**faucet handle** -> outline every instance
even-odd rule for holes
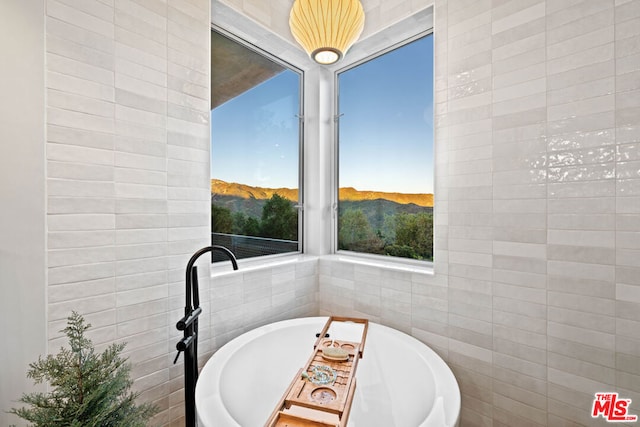
[[[177,342],[176,347],[178,351],[178,353],[175,358],[173,363],[175,364],[177,361],[179,357],[181,352],[185,351],[193,342],[196,336],[195,332],[194,334],[186,337]]]

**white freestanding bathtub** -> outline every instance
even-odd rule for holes
[[[199,427],[263,427],[293,378],[311,355],[317,334],[328,320],[322,316],[281,321],[252,330],[229,342],[213,355],[201,371],[196,388],[196,403]],[[370,322],[363,357],[359,362],[356,375],[356,388],[348,427],[449,427],[458,425],[460,409],[460,392],[454,376],[443,360],[430,348],[412,337],[396,330]],[[338,324],[334,323],[329,331],[336,339],[359,341],[361,330],[350,330],[352,324]]]

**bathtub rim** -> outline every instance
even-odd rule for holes
[[[199,425],[203,425],[198,408],[198,401],[207,405],[207,412],[219,410],[217,422],[235,426],[239,426],[238,422],[232,417],[223,401],[220,390],[220,381],[223,370],[232,356],[246,344],[257,337],[284,327],[310,324],[318,326],[318,333],[329,316],[311,316],[281,320],[258,327],[243,333],[229,341],[210,357],[201,370],[199,378],[206,377],[217,378],[214,385],[199,387],[200,381],[196,384],[196,411]],[[447,418],[446,426],[459,426],[461,400],[458,382],[446,362],[430,347],[416,338],[402,331],[374,322],[370,322],[370,328],[379,329],[383,333],[389,333],[402,340],[412,347],[416,348],[419,355],[426,363],[430,370],[437,388],[433,404],[442,403],[442,396],[447,396],[447,407],[444,411]],[[425,425],[433,414],[433,410],[423,421],[421,425]],[[445,386],[449,388],[445,391],[440,389]]]

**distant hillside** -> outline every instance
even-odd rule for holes
[[[270,198],[276,193],[292,201],[298,201],[298,190],[286,188],[269,188],[257,187],[236,183],[230,183],[216,179],[211,179],[211,189],[212,199],[223,199],[229,202],[236,198],[245,199],[266,200]],[[418,194],[396,193],[369,191],[362,191],[351,187],[339,188],[339,196],[340,200],[353,202],[362,201],[385,200],[404,205],[411,204],[423,207],[433,207],[433,194]]]
[[[410,214],[427,213],[429,214],[433,212],[433,208],[420,206],[412,203],[407,204],[403,204],[383,199],[378,199],[374,200],[340,201],[338,215],[341,217],[343,213],[350,209],[361,210],[366,216],[370,224],[375,231],[384,228],[385,218],[391,216],[404,213]]]
[[[298,201],[298,189],[282,188],[269,188],[257,187],[236,183],[229,183],[225,181],[216,179],[211,179],[211,194],[214,195],[238,197],[246,199],[262,199],[266,200],[271,198],[276,193],[283,197],[293,201]]]
[[[400,193],[379,192],[375,191],[361,191],[351,187],[339,188],[339,199],[342,201],[354,201],[377,200],[381,199],[391,201],[400,204],[412,204],[423,207],[433,207],[433,194],[422,194]]]

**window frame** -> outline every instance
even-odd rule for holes
[[[228,30],[216,24],[211,23],[210,28],[210,32],[215,32],[235,42],[261,56],[295,73],[299,76],[298,92],[298,114],[296,115],[298,119],[298,200],[294,207],[297,211],[298,217],[298,247],[297,251],[274,254],[261,255],[240,260],[238,261],[253,263],[260,260],[291,256],[297,256],[304,253],[304,161],[305,134],[304,129],[305,97],[305,81],[306,75],[304,70],[278,57],[264,49],[250,42]],[[213,140],[210,140],[210,150],[213,151]],[[211,57],[213,47],[209,46],[210,55]],[[210,134],[212,125],[210,119]],[[215,264],[212,256],[212,265]],[[214,178],[210,175],[210,180]]]
[[[339,249],[338,240],[339,228],[339,185],[340,157],[339,153],[340,117],[339,103],[340,98],[339,75],[344,72],[375,59],[424,37],[433,36],[435,30],[431,27],[392,43],[386,47],[364,56],[333,70],[333,87],[334,91],[333,102],[333,129],[332,160],[333,166],[331,192],[332,203],[331,208],[332,227],[331,250],[334,254],[357,260],[369,261],[379,265],[387,264],[396,265],[408,265],[412,267],[424,267],[433,268],[435,257],[435,235],[434,239],[434,261],[422,260],[393,256],[343,250]],[[433,214],[435,220],[435,184],[436,174],[435,147],[436,141],[434,128],[433,142],[434,160],[433,164],[434,192],[434,201]],[[433,91],[433,102],[435,105],[435,74],[434,72]],[[435,68],[435,41],[434,43],[434,70]],[[435,124],[435,107],[433,120]]]

